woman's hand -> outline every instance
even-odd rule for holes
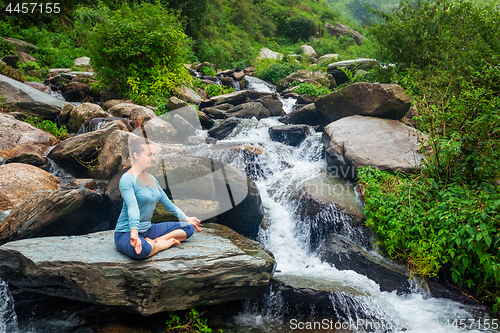
[[[186,217],[186,219],[184,221],[193,225],[198,231],[202,231],[202,230],[199,226],[199,225],[201,222],[198,218],[194,217]]]
[[[134,247],[136,253],[139,254],[142,252],[142,243],[138,236],[138,230],[136,229],[131,229],[130,243],[132,247]]]

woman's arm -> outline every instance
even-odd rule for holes
[[[119,188],[123,199],[126,205],[127,209],[127,213],[129,224],[130,230],[135,229],[139,230],[140,220],[140,212],[138,204],[133,185],[133,181],[129,178],[123,178],[123,175],[119,183]]]
[[[161,187],[155,177],[152,178],[154,178],[161,195],[160,200],[160,201],[164,207],[175,215],[181,221],[182,221],[193,224],[193,225],[198,231],[202,231],[202,229],[198,226],[201,222],[200,220],[195,217],[187,217],[183,211],[179,208],[173,204]]]

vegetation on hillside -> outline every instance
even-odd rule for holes
[[[479,4],[470,1],[450,2],[442,1],[423,2],[417,7],[407,2],[402,3],[399,10],[390,14],[380,13],[383,22],[376,26],[373,32],[380,46],[379,59],[394,63],[394,66],[371,73],[371,80],[399,83],[411,96],[418,114],[414,118],[417,128],[428,135],[431,151],[427,160],[417,173],[412,175],[392,174],[368,169],[360,173],[360,181],[366,185],[366,204],[367,224],[373,227],[379,238],[379,242],[390,256],[406,262],[413,271],[423,276],[438,275],[466,290],[479,298],[493,303],[496,311],[500,302],[500,188],[498,183],[500,179],[500,65],[500,10],[495,5]]]

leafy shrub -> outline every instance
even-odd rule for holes
[[[214,85],[209,85],[204,89],[207,93],[208,97],[211,97],[220,95],[230,93],[235,91],[234,88],[223,89],[222,87],[216,84],[212,84]]]
[[[69,137],[68,132],[65,126],[64,125],[59,128],[55,123],[49,120],[43,120],[43,118],[38,117],[29,115],[24,121],[39,129],[43,130],[53,135],[57,138],[67,138]]]
[[[23,72],[19,70],[7,65],[4,63],[0,63],[0,74],[4,75],[13,79],[21,82],[26,80],[26,78]]]
[[[153,4],[143,3],[131,9],[125,2],[120,9],[111,13],[100,23],[96,25],[89,39],[88,47],[93,67],[102,83],[113,86],[139,103],[156,105],[170,96],[173,88],[185,82],[189,82],[191,77],[183,66],[184,58],[183,43],[187,40],[177,16],[169,12],[157,3]]]
[[[493,310],[497,311],[500,300],[499,286],[500,282],[500,217],[498,213],[500,206],[500,188],[487,183],[469,185],[456,182],[445,184],[430,178],[398,174],[394,175],[387,172],[364,167],[359,173],[360,182],[367,188],[365,193],[367,225],[373,228],[378,237],[378,241],[390,257],[401,261],[405,261],[413,272],[421,276],[435,276],[443,266],[448,266],[452,281],[459,286],[477,292],[486,300],[496,303]]]
[[[182,332],[211,333],[212,329],[207,326],[208,319],[203,319],[199,318],[205,313],[198,313],[194,308],[185,314],[185,319],[186,320],[182,321],[179,316],[173,313],[169,313],[169,318],[166,322],[167,327],[163,332],[171,332],[173,333]],[[223,332],[220,328],[217,332],[221,333]]]
[[[298,88],[295,89],[294,92],[300,95],[304,94],[312,96],[316,96],[323,95],[331,93],[331,92],[327,87],[323,86],[317,86],[313,84],[301,83],[302,84],[298,84]]]
[[[276,84],[282,79],[294,72],[300,69],[305,69],[306,66],[293,60],[289,62],[271,59],[263,59],[255,62],[255,75],[262,80]]]
[[[412,6],[411,2],[407,0],[401,3],[398,10],[388,13],[380,11],[376,13],[382,18],[383,22],[375,26],[372,32],[379,43],[379,52],[384,59],[389,62],[411,64],[421,68],[431,65],[452,71],[466,71],[470,68],[478,70],[482,67],[485,61],[489,64],[497,63],[500,56],[500,9],[494,4],[469,1],[419,1],[418,5]]]
[[[212,67],[204,66],[201,71],[206,75],[209,76],[216,76],[216,70]]]
[[[315,23],[311,19],[301,15],[299,16],[294,16],[286,19],[283,23],[281,28],[281,32],[293,42],[297,42],[298,40],[302,40],[306,41],[309,37],[309,36],[314,35],[315,29]]]

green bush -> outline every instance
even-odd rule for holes
[[[306,67],[304,64],[296,62],[292,59],[289,63],[285,60],[263,59],[255,62],[255,75],[262,80],[276,84],[282,79],[294,72],[300,69],[305,69]]]
[[[281,30],[282,34],[289,38],[292,42],[296,42],[300,40],[307,41],[311,35],[314,35],[315,31],[315,23],[311,19],[301,15],[288,18],[282,23]]]
[[[216,70],[212,67],[204,66],[201,71],[206,75],[209,76],[216,76]]]
[[[177,16],[169,12],[158,3],[153,4],[143,3],[131,9],[125,2],[120,9],[111,13],[100,23],[95,26],[88,41],[88,47],[93,67],[100,81],[104,84],[113,86],[119,91],[127,95],[138,103],[155,105],[171,96],[172,89],[182,83],[191,81],[191,77],[183,65],[185,55],[183,45],[187,38]]]
[[[0,63],[0,74],[4,75],[13,79],[21,82],[26,81],[26,78],[23,72],[17,69],[7,65],[3,63]]]
[[[205,312],[199,313],[194,308],[185,314],[185,319],[183,322],[177,314],[171,313],[169,314],[169,318],[166,322],[167,327],[163,332],[184,332],[207,333],[211,333],[212,329],[207,326],[208,319],[204,319],[200,318]],[[220,329],[216,332],[222,333],[224,330]]]
[[[452,281],[459,286],[479,294],[481,298],[495,304],[493,308],[496,312],[500,303],[500,217],[498,212],[500,208],[500,187],[485,183],[470,185],[455,182],[446,184],[424,176],[407,176],[400,174],[393,175],[388,172],[367,168],[359,171],[359,181],[365,185],[365,213],[367,217],[366,224],[375,230],[379,243],[391,258],[406,262],[411,271],[421,276],[435,276],[444,265],[448,266]]]
[[[372,32],[379,44],[379,51],[382,58],[389,62],[413,65],[422,68],[430,65],[452,71],[480,70],[485,63],[489,65],[499,62],[500,54],[500,9],[494,3],[467,1],[448,1],[444,0],[430,1],[420,1],[414,6],[407,0],[400,4],[399,9],[391,13],[377,12],[384,21],[373,27]]]
[[[323,95],[331,93],[331,90],[324,86],[317,86],[313,84],[301,83],[302,84],[298,84],[298,88],[296,88],[293,92],[298,94],[300,95],[304,94],[312,96],[316,96]]]
[[[23,120],[26,122],[37,128],[49,133],[53,135],[57,138],[67,138],[69,137],[68,132],[65,126],[64,125],[59,128],[55,123],[49,120],[43,120],[42,118],[30,115],[25,119]]]

